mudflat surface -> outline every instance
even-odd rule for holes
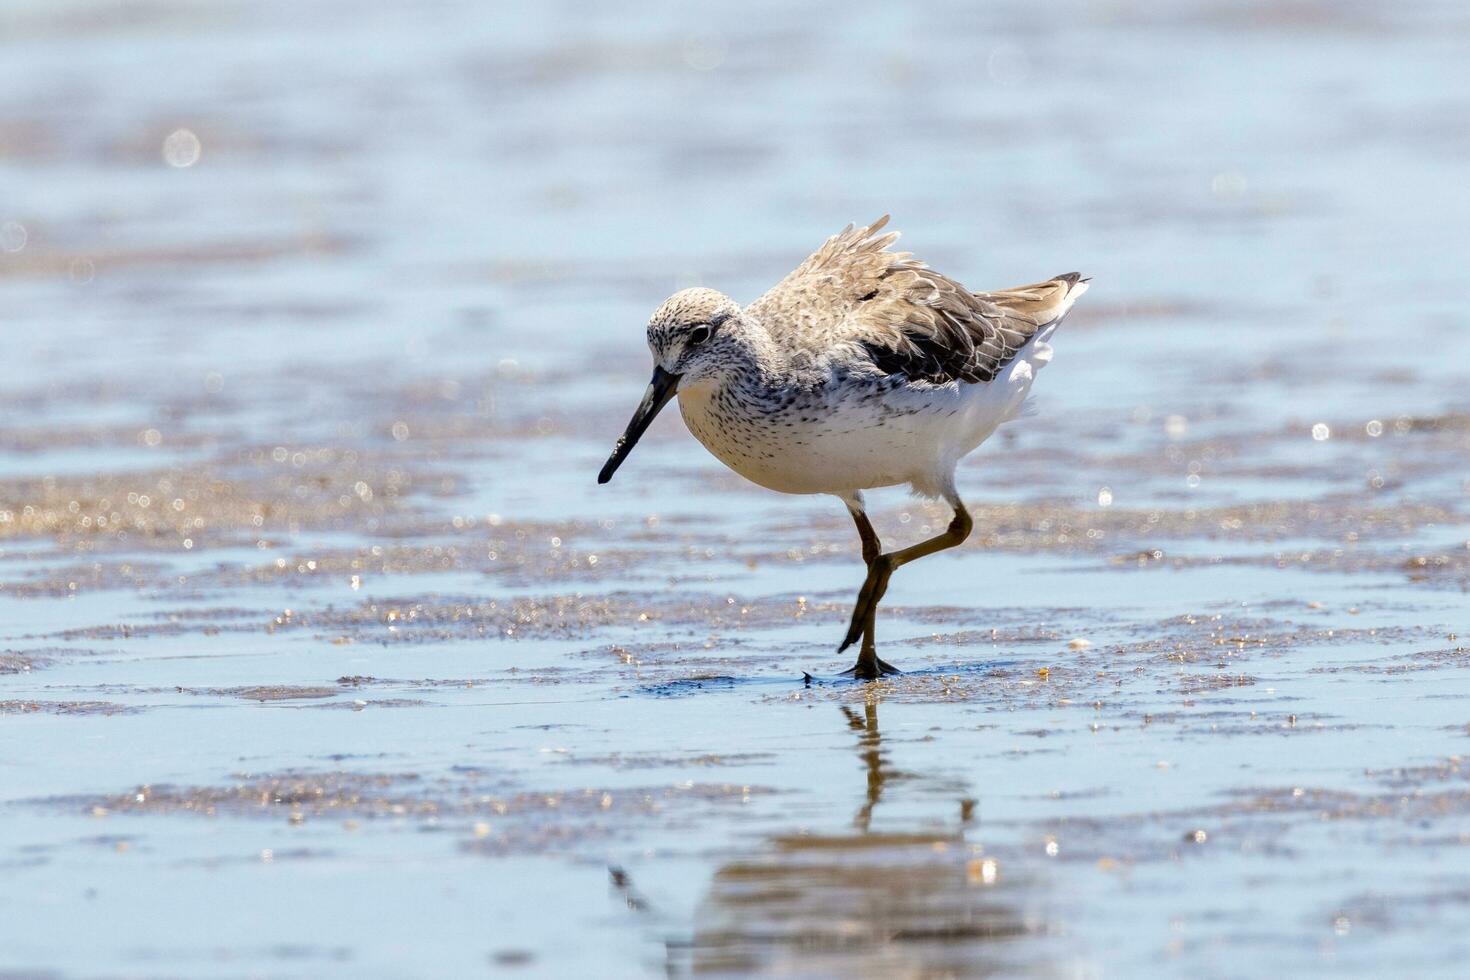
[[[778,973],[788,975],[1457,975],[1470,952],[1470,327],[1464,309],[1469,18],[1457,4],[888,5],[852,18],[790,4],[710,12],[545,5],[509,13],[469,3],[24,3],[0,15],[0,902],[0,972],[70,976],[225,976]],[[836,500],[777,496],[742,483],[702,451],[670,412],[606,488],[593,479],[647,379],[642,323],[666,293],[699,282],[749,301],[842,224],[890,211],[916,253],[979,290],[1080,268],[1095,279],[1035,386],[1037,414],[1005,429],[961,467],[978,530],[965,546],[898,572],[880,618],[881,653],[906,673],[871,686],[841,682],[836,650],[861,573],[856,536]],[[904,544],[942,528],[947,512],[890,492],[872,498],[884,541]]]

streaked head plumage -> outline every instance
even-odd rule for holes
[[[728,335],[727,327],[739,317],[742,308],[730,298],[714,289],[695,287],[679,291],[663,302],[650,319],[647,328],[647,339],[656,364],[673,374],[690,376],[690,381],[698,380],[713,362],[712,353],[725,346]]]

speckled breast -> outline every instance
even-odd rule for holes
[[[773,490],[790,493],[840,492],[909,482],[933,453],[919,453],[911,413],[887,403],[878,390],[825,385],[779,392],[763,392],[731,387],[702,386],[679,392],[680,411],[690,431],[711,453],[744,478]]]

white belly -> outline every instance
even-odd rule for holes
[[[953,466],[1020,411],[1037,369],[1050,359],[1047,329],[1027,346],[997,379],[987,384],[906,385],[884,392],[829,383],[816,393],[792,398],[762,392],[742,401],[709,385],[679,391],[680,412],[692,434],[714,455],[744,478],[770,489],[790,493],[845,493],[856,490],[907,484],[923,495],[937,496],[952,484]]]

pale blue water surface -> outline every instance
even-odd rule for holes
[[[774,973],[801,976],[1461,975],[1470,936],[1470,616],[1470,339],[1465,311],[1470,11],[1455,3],[542,4],[7,1],[0,15],[0,973],[70,976],[609,976]],[[1036,385],[1036,414],[1003,431],[961,469],[979,524],[970,546],[903,569],[887,597],[879,642],[907,674],[871,688],[829,680],[859,567],[852,528],[834,500],[777,497],[725,473],[669,413],[606,488],[593,479],[647,379],[642,323],[667,293],[700,282],[752,299],[841,225],[891,212],[907,248],[978,290],[1079,269],[1094,279]],[[873,495],[886,541],[932,534],[948,515],[896,492]]]

